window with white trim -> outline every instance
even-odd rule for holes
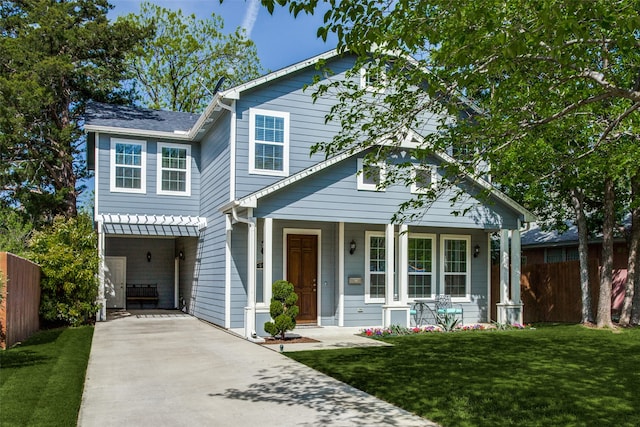
[[[435,235],[427,234],[410,233],[408,237],[408,263],[407,267],[408,273],[408,296],[410,299],[419,298],[434,298],[435,294],[433,277],[434,273],[433,262],[434,264],[435,239]]]
[[[287,176],[289,172],[289,113],[285,112],[255,109],[250,109],[249,116],[250,129],[249,164],[249,172],[257,174],[283,176]]]
[[[110,146],[110,191],[115,192],[142,193],[146,193],[146,141],[131,140],[112,138]]]
[[[386,275],[386,251],[385,234],[382,232],[375,232],[367,231],[365,234],[365,246],[366,259],[365,261],[367,268],[365,280],[365,303],[385,303]]]
[[[470,236],[446,235],[441,235],[441,267],[442,275],[443,293],[451,296],[453,300],[468,300],[470,296],[471,239]]]
[[[380,69],[372,65],[371,67],[362,67],[360,70],[360,88],[370,92],[381,93],[385,91],[387,84],[387,75],[384,69]]]
[[[191,166],[191,146],[183,144],[158,143],[157,154],[157,193],[163,195],[173,195],[190,196]]]
[[[436,172],[434,166],[414,165],[412,170],[411,193],[416,194],[423,194],[427,192],[431,189],[434,184],[436,180]]]
[[[377,163],[367,164],[363,158],[358,158],[357,163],[357,190],[376,191],[384,191],[384,188],[379,188],[379,185],[384,181],[385,177],[386,167],[384,163]]]

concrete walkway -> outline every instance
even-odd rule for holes
[[[95,330],[78,424],[83,427],[104,426],[341,426],[436,426],[428,420],[418,417],[298,363],[267,347],[251,343],[233,334],[179,312],[169,315],[131,316],[98,323]],[[343,347],[357,345],[361,337],[334,332],[336,328],[317,328],[301,332],[305,336],[325,336],[323,346]],[[300,344],[290,344],[284,351],[290,351]]]

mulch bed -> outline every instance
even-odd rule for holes
[[[279,338],[270,337],[266,337],[264,343],[260,343],[263,345],[282,344],[308,343],[320,342],[319,341],[311,338],[299,336],[295,336],[293,337],[287,337],[283,340]]]

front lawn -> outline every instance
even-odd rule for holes
[[[19,346],[0,352],[0,425],[5,426],[75,426],[80,406],[93,333],[93,326],[40,331]]]
[[[578,325],[568,326],[548,326],[525,330],[436,333],[385,338],[394,347],[382,347],[298,352],[286,353],[292,358],[400,407],[446,426],[640,426],[640,328],[616,332],[588,329]]]

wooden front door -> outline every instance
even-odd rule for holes
[[[318,235],[307,235],[289,234],[287,237],[287,280],[293,284],[298,297],[299,314],[297,317],[297,323],[317,323],[317,295],[318,265],[317,259],[318,253]]]

